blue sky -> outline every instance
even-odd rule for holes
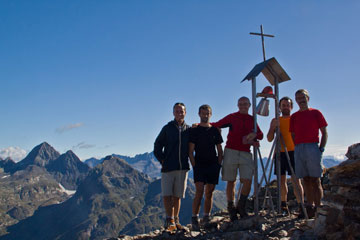
[[[236,102],[240,96],[251,94],[251,82],[240,83],[253,66],[262,61],[261,39],[252,35],[248,32],[259,32],[262,23],[265,33],[272,34],[276,37],[265,41],[267,58],[275,57],[293,80],[280,84],[280,96],[288,95],[293,98],[296,89],[305,88],[310,91],[310,106],[321,110],[328,122],[329,141],[324,155],[344,155],[348,146],[359,141],[360,131],[358,125],[358,91],[360,87],[358,76],[360,46],[359,42],[360,2],[356,1],[213,1],[190,0],[186,1],[114,1],[21,1],[2,0],[0,4],[0,76],[1,86],[0,149],[2,154],[24,154],[45,140],[61,153],[71,149],[82,159],[105,156],[114,153],[132,156],[136,154],[152,151],[154,140],[163,125],[172,119],[172,105],[179,100],[187,105],[187,123],[198,122],[197,110],[200,105],[206,103],[214,107],[212,120],[216,121],[230,113],[237,111]],[[259,126],[267,133],[271,117],[259,117]],[[269,83],[261,76],[257,79],[258,93]],[[262,140],[262,153],[266,156],[271,145]],[[225,138],[228,131],[222,131]],[[270,113],[274,114],[273,104]]]

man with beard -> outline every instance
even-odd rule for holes
[[[309,100],[309,95],[308,91],[304,89],[300,89],[295,94],[296,101],[300,109],[290,117],[290,131],[295,144],[295,160],[296,174],[298,178],[303,178],[305,194],[307,199],[307,204],[306,208],[309,218],[315,217],[316,208],[320,206],[323,195],[323,190],[321,184],[320,178],[322,174],[322,165],[321,161],[325,146],[326,145],[328,136],[327,131],[327,123],[321,112],[316,109],[310,108],[308,104]],[[322,135],[319,145],[319,129]]]
[[[212,115],[212,108],[208,105],[202,105],[199,109],[200,124],[197,127],[190,130],[189,147],[189,157],[193,168],[195,187],[196,185],[196,191],[192,206],[192,226],[193,230],[199,230],[199,215],[201,202],[204,192],[204,185],[205,187],[205,191],[204,212],[203,223],[208,223],[210,219],[210,215],[212,204],[213,193],[215,186],[218,182],[222,159],[223,157],[223,153],[221,144],[223,141],[222,137],[218,129],[210,125],[209,121]]]
[[[269,130],[267,136],[268,141],[271,142],[274,138],[276,128],[280,127],[280,134],[282,138],[281,143],[280,163],[281,181],[280,187],[281,195],[281,199],[282,215],[288,215],[289,211],[287,203],[287,197],[288,189],[286,175],[286,171],[290,175],[292,174],[287,156],[283,144],[284,141],[286,149],[287,150],[291,166],[295,172],[294,151],[295,146],[292,137],[289,131],[290,121],[290,117],[291,111],[293,107],[293,101],[288,97],[283,97],[279,103],[280,109],[282,116],[277,120],[276,118],[272,119]],[[299,179],[296,178],[296,176],[292,176],[291,180],[293,185],[295,195],[298,203],[299,209],[299,218],[303,218],[304,216],[301,205],[301,202],[303,198],[303,188]],[[276,175],[278,166],[276,161],[275,170]]]

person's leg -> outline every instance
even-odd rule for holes
[[[220,165],[216,163],[217,164],[213,164],[207,169],[206,176],[205,194],[204,211],[204,219],[203,217],[204,222],[208,222],[210,218],[209,216],[211,212],[213,201],[213,192],[215,189],[215,187],[218,183],[220,171],[221,166]]]
[[[304,182],[304,191],[306,196],[307,202],[307,204],[312,206],[314,203],[314,191],[312,182],[311,177],[305,177],[303,178]]]
[[[172,200],[172,196],[163,196],[163,200],[166,216],[168,218],[173,218],[174,216],[173,205]]]
[[[224,154],[224,158],[222,168],[222,179],[223,181],[227,181],[226,194],[228,204],[227,205],[227,209],[230,216],[231,221],[233,221],[237,220],[237,215],[236,210],[234,206],[235,186],[236,176],[237,178],[238,165],[239,151],[234,150],[226,148],[225,147]]]
[[[211,210],[212,208],[213,196],[213,192],[215,188],[215,185],[213,184],[206,184],[205,187],[205,193],[204,210],[204,216],[209,215],[210,215]]]
[[[172,196],[172,201],[174,212],[174,217],[178,217],[179,215],[180,208],[181,204],[181,199],[178,197]]]
[[[161,184],[163,200],[165,210],[166,218],[173,218],[174,216],[173,205],[172,201],[172,197],[174,193],[173,191],[173,187],[175,180],[175,176],[174,172],[165,172],[167,173],[162,173]]]
[[[286,175],[281,175],[280,189],[281,199],[281,214],[284,216],[288,216],[290,213],[287,202],[287,198],[288,188]]]
[[[192,206],[192,216],[199,215],[200,208],[201,202],[203,196],[204,190],[204,183],[202,182],[197,182],[195,183],[196,191]]]
[[[238,219],[237,215],[237,211],[234,205],[235,187],[235,181],[228,181],[227,184],[226,192],[228,204],[227,203],[227,208],[231,221],[234,221]]]
[[[236,207],[238,212],[242,218],[248,216],[246,209],[246,202],[251,189],[251,185],[252,181],[251,179],[246,179],[240,178],[240,181],[242,185],[242,187],[239,202],[238,200],[237,207]]]
[[[178,170],[180,171],[176,171],[176,176],[174,186],[174,194],[172,198],[173,205],[174,209],[174,218],[176,227],[178,230],[182,230],[183,228],[180,223],[179,219],[179,215],[181,204],[181,198],[184,198],[187,185],[187,181],[188,173],[186,170]]]
[[[227,201],[230,202],[234,202],[235,190],[235,181],[229,181],[227,182],[226,191]]]
[[[243,185],[241,190],[241,194],[247,196],[248,196],[251,190],[252,179],[248,179],[240,178],[240,181]]]
[[[315,207],[319,207],[321,204],[321,200],[323,197],[323,189],[321,183],[320,178],[311,177],[311,181],[313,186],[314,195],[313,195]]]
[[[315,215],[314,206],[315,194],[314,190],[315,191],[313,183],[311,177],[304,177],[304,191],[307,199],[306,206],[307,213],[309,218],[313,218]]]
[[[315,206],[320,206],[320,202],[322,197],[323,197],[323,190],[321,184],[320,178],[322,174],[323,170],[321,161],[322,157],[322,154],[319,149],[317,143],[315,143],[307,145],[307,159],[306,157],[307,163],[306,161],[308,172],[308,176],[307,180],[309,185],[311,185],[312,190],[311,203],[315,203]]]
[[[281,175],[281,201],[283,202],[287,202],[287,195],[288,191],[287,180],[286,175]]]
[[[305,202],[304,201],[304,190],[302,185],[300,179],[296,178],[296,176],[292,176],[291,179],[293,186],[293,190],[296,197],[297,203]]]
[[[241,150],[240,154],[241,156],[240,161],[240,165],[239,169],[240,173],[240,182],[242,186],[240,197],[236,207],[241,217],[245,217],[249,215],[247,213],[246,210],[246,202],[249,194],[251,190],[252,179],[254,171],[254,166],[252,156],[252,154],[248,152],[242,152]]]

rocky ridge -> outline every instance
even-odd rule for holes
[[[120,235],[108,240],[144,240],[153,239],[157,240],[174,239],[254,239],[271,239],[275,240],[298,239],[327,239],[331,240],[344,239],[360,239],[360,143],[350,146],[346,155],[348,159],[337,166],[327,169],[322,180],[324,191],[324,197],[322,201],[322,206],[317,209],[315,219],[299,219],[294,215],[286,216],[278,215],[267,210],[261,210],[258,216],[251,215],[246,218],[238,220],[234,222],[230,222],[227,212],[219,212],[215,213],[210,224],[203,227],[201,231],[191,231],[191,225],[187,225],[184,231],[168,232],[162,228],[148,233],[135,236]],[[295,207],[295,203],[291,183],[288,181],[290,197],[288,196],[290,209]],[[270,192],[275,193],[276,183],[273,181],[270,187]],[[264,195],[264,189],[262,188],[259,193],[259,198]],[[248,210],[252,209],[251,198],[248,203]]]
[[[257,217],[253,213],[248,217],[231,222],[227,212],[221,211],[214,214],[210,223],[203,225],[200,231],[192,231],[190,224],[186,225],[182,231],[172,232],[166,232],[163,228],[151,232],[147,234],[143,234],[135,236],[120,235],[116,238],[110,238],[107,240],[166,240],[179,240],[192,239],[205,240],[209,239],[218,240],[231,240],[235,239],[244,240],[250,240],[270,239],[274,240],[301,239],[316,239],[316,235],[312,232],[308,231],[312,229],[306,224],[306,220],[299,220],[296,215],[284,216],[269,213],[268,211],[262,210]]]
[[[326,174],[327,176],[323,183],[324,193],[324,197],[322,201],[323,205],[317,210],[317,217],[313,224],[315,234],[320,238],[332,240],[341,239],[360,239],[360,142],[349,147],[346,156],[348,159],[337,166],[329,169]]]

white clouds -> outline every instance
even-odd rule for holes
[[[328,155],[333,157],[337,160],[341,160],[342,161],[346,159],[347,159],[345,155],[347,153],[348,147],[349,146],[345,146],[332,144],[333,145],[327,145],[325,149],[325,153],[324,156]]]
[[[9,157],[15,161],[16,162],[20,161],[21,160],[26,156],[27,152],[19,147],[13,147],[11,146],[0,150],[0,157],[4,159],[8,157]]]
[[[74,150],[75,149],[87,149],[96,147],[96,145],[92,144],[88,144],[84,142],[81,142],[71,148]]]
[[[82,127],[85,124],[81,123],[74,123],[76,124],[71,124],[57,128],[55,131],[60,134],[70,130]]]

